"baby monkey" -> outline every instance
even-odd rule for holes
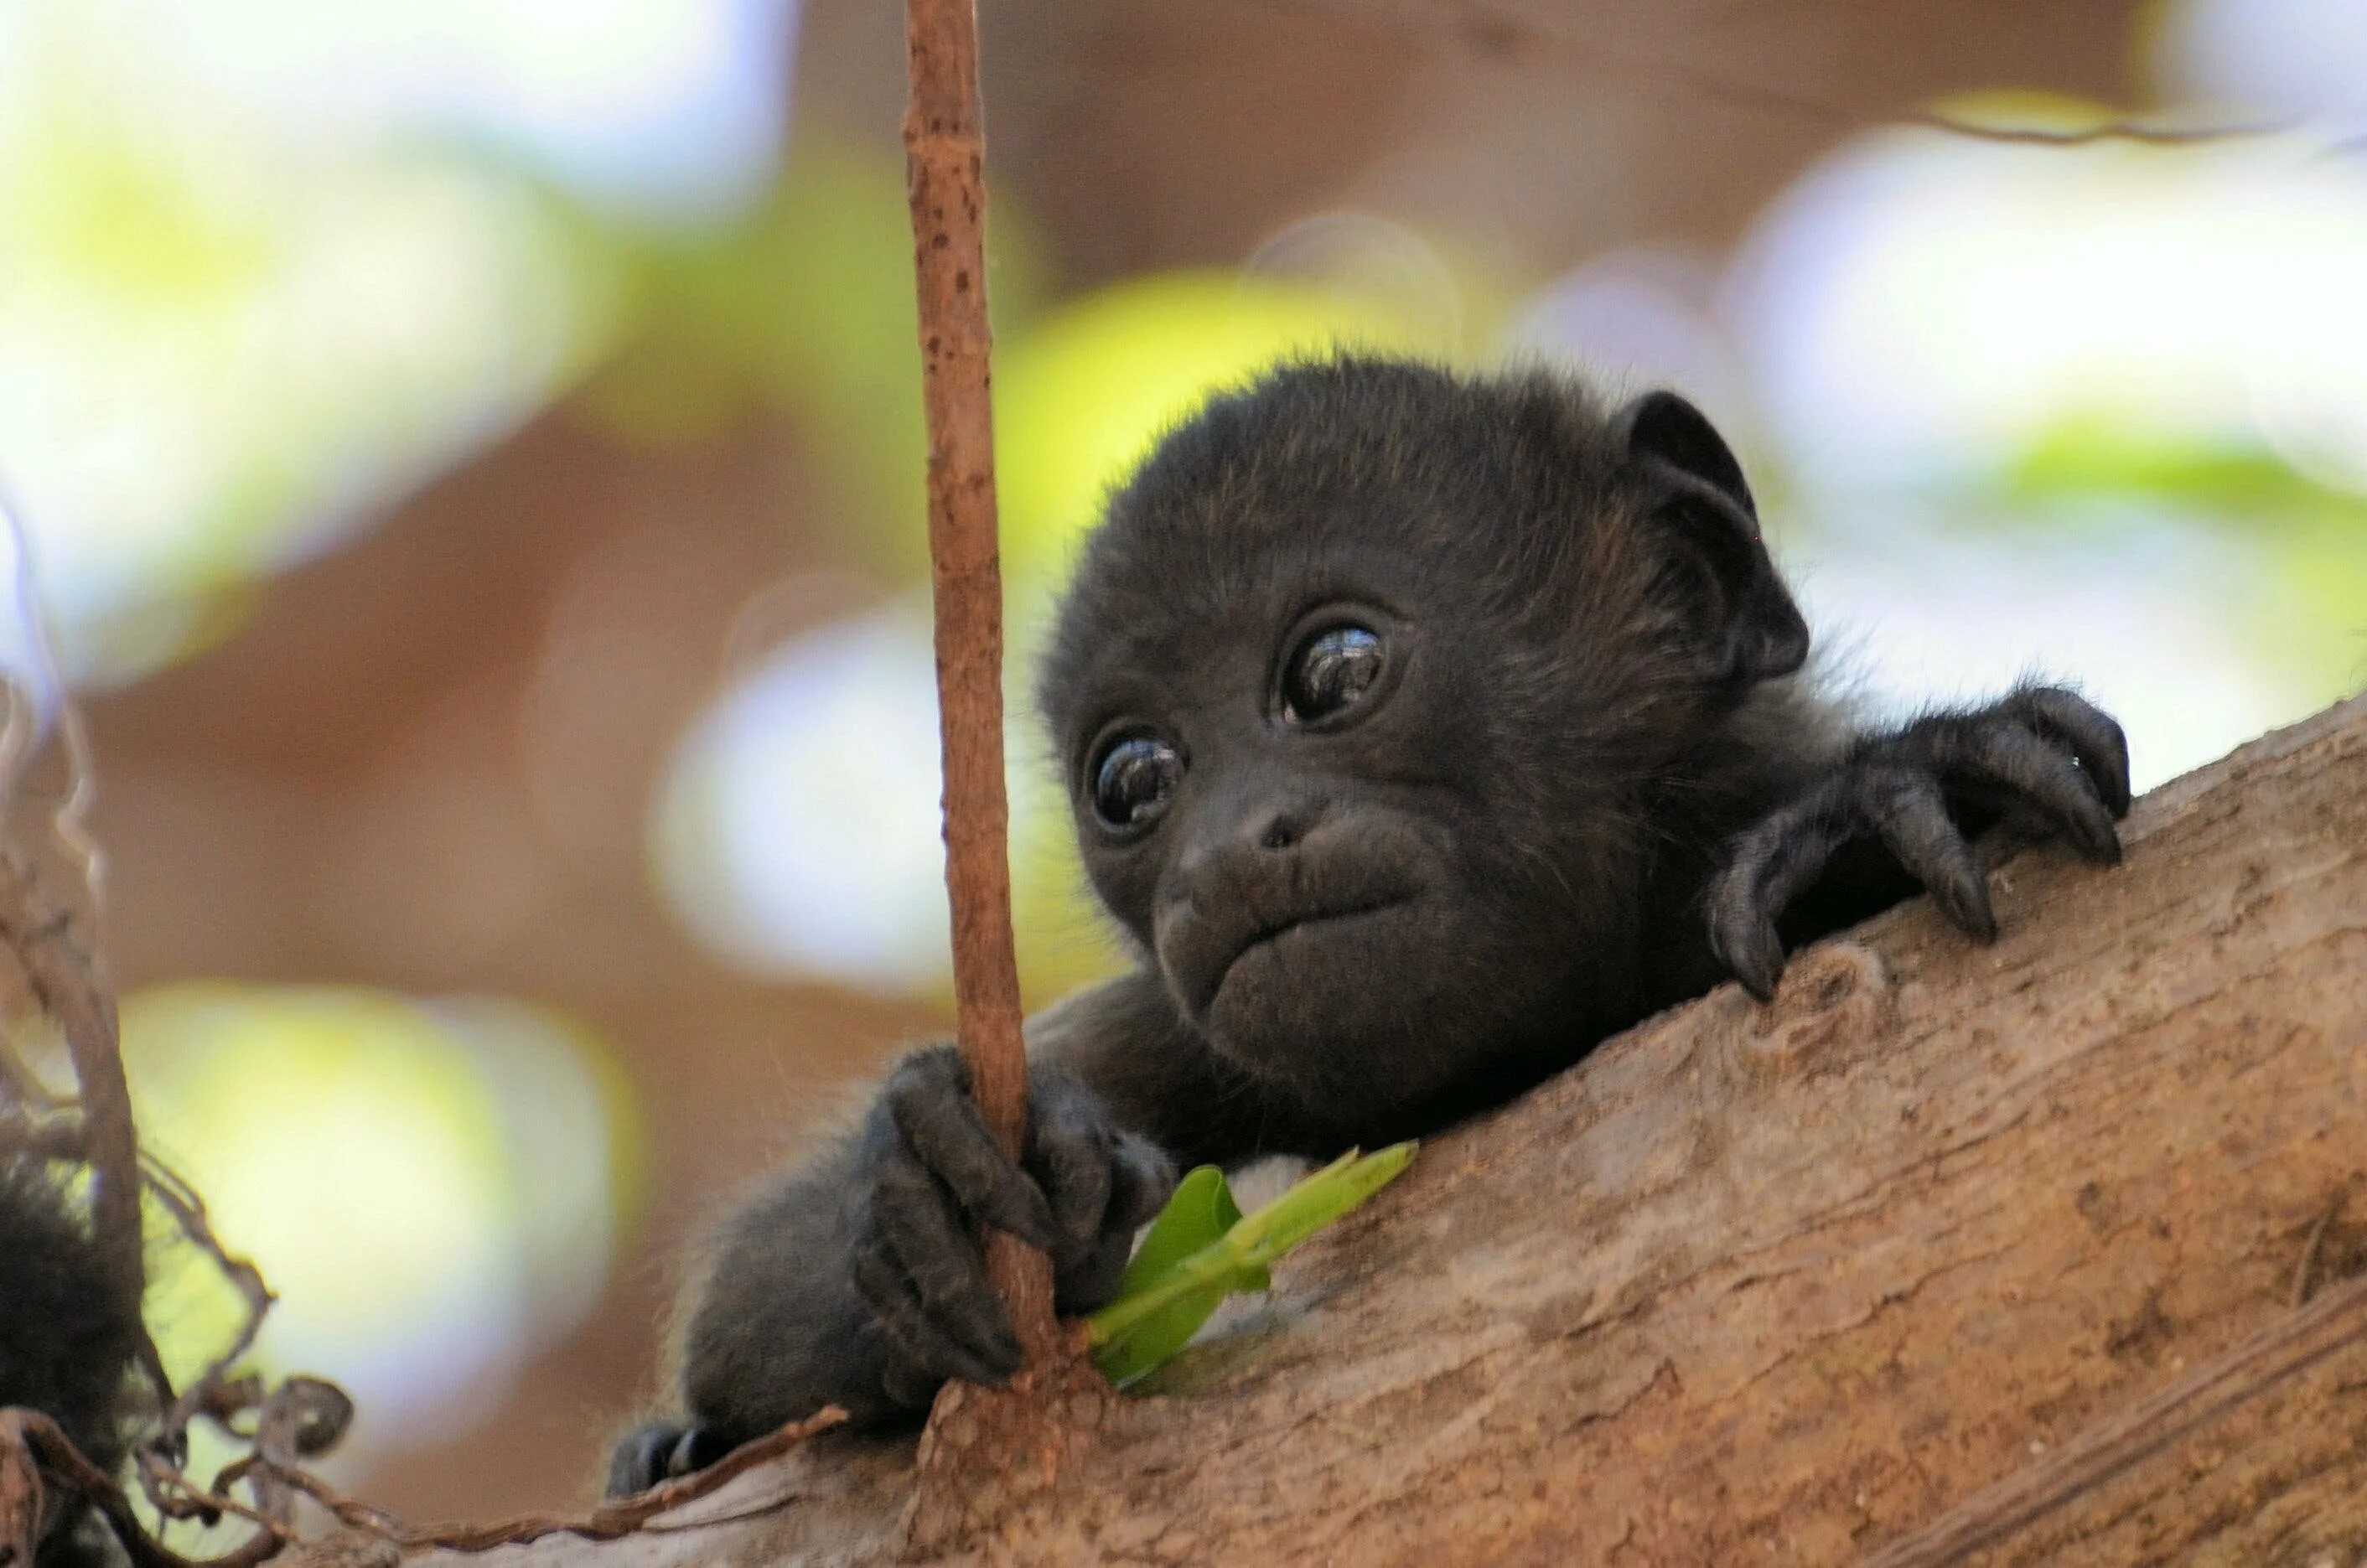
[[[92,1231],[67,1167],[53,1164],[39,1145],[30,1118],[0,1082],[0,1407],[25,1406],[49,1416],[80,1453],[110,1475],[120,1472],[143,1426],[143,1386],[137,1371],[142,1334],[139,1281],[127,1278]],[[32,1526],[33,1568],[103,1568],[124,1561],[96,1514],[54,1479],[39,1493]],[[10,1562],[10,1543],[0,1535],[0,1565]]]
[[[1092,886],[1135,953],[1135,968],[1031,1020],[1032,1119],[1022,1160],[1008,1162],[980,1121],[959,1055],[942,1044],[903,1059],[853,1135],[782,1176],[721,1227],[678,1323],[681,1418],[641,1428],[616,1450],[611,1491],[644,1487],[830,1403],[873,1426],[917,1416],[946,1378],[1002,1382],[1022,1354],[983,1270],[977,1227],[999,1226],[1048,1250],[1064,1313],[1102,1304],[1179,1167],[1282,1153],[1317,1157],[1433,1131],[1565,1069],[1607,1035],[1731,976],[1764,1000],[1795,946],[1927,888],[1954,923],[1985,942],[1997,927],[1968,838],[2003,818],[2057,833],[2095,862],[2114,863],[2131,793],[2121,728],[2070,690],[2030,685],[1989,705],[1863,732],[1798,680],[1810,635],[1761,540],[1752,493],[1728,446],[1689,402],[1660,391],[1612,409],[1570,379],[1543,372],[1468,378],[1410,362],[1348,356],[1285,367],[1213,402],[1164,437],[1109,503],[1062,606],[1039,685]]]

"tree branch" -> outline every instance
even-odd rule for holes
[[[1275,1292],[1229,1336],[1189,1349],[1134,1397],[1091,1415],[1093,1444],[1057,1495],[993,1494],[972,1513],[964,1551],[914,1544],[894,1523],[919,1507],[912,1463],[886,1446],[795,1456],[776,1479],[801,1497],[796,1511],[711,1529],[706,1561],[1342,1562],[1406,1567],[1510,1562],[1958,1562],[1972,1548],[1985,1563],[2349,1560],[2367,1533],[2367,1224],[2356,1217],[2367,1178],[2367,699],[2355,701],[2152,793],[2130,817],[2126,864],[2102,872],[2053,847],[2023,852],[1989,874],[2006,932],[1993,947],[1968,944],[1921,899],[1799,954],[1769,1008],[1727,987],[1637,1027],[1503,1111],[1432,1139],[1413,1173],[1276,1270]],[[624,1555],[552,1541],[520,1568],[626,1568]]]

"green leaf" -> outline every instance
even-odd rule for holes
[[[1220,1238],[1242,1218],[1238,1203],[1221,1169],[1206,1164],[1188,1172],[1178,1184],[1170,1200],[1153,1222],[1122,1277],[1116,1300],[1140,1292],[1186,1258]]]
[[[1178,1294],[1163,1307],[1138,1320],[1120,1340],[1095,1348],[1095,1364],[1112,1382],[1123,1385],[1149,1372],[1182,1350],[1234,1287],[1222,1280]]]
[[[1419,1145],[1410,1140],[1360,1157],[1354,1151],[1302,1180],[1235,1227],[1228,1240],[1250,1260],[1267,1264],[1358,1207],[1403,1171]]]
[[[1150,1371],[1181,1350],[1228,1294],[1270,1289],[1269,1265],[1285,1252],[1358,1206],[1404,1169],[1418,1145],[1409,1142],[1364,1156],[1353,1151],[1302,1181],[1245,1220],[1219,1170],[1202,1166],[1186,1176],[1129,1265],[1116,1299],[1087,1320],[1096,1364],[1115,1382],[1125,1382]]]
[[[1159,1283],[1194,1255],[1216,1245],[1242,1216],[1223,1171],[1213,1166],[1202,1166],[1187,1173],[1153,1223],[1122,1278],[1116,1300],[1143,1303]],[[1166,1303],[1121,1324],[1123,1335],[1102,1347],[1096,1362],[1112,1382],[1126,1382],[1163,1362],[1186,1344],[1236,1284],[1237,1275],[1229,1269],[1209,1282],[1180,1292],[1172,1285],[1159,1299]],[[1262,1277],[1254,1282],[1240,1281],[1239,1289],[1265,1289],[1269,1281]]]

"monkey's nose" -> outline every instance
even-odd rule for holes
[[[1251,815],[1245,838],[1262,851],[1279,852],[1292,849],[1304,840],[1324,815],[1320,800],[1300,799]]]
[[[1293,789],[1243,790],[1210,803],[1197,812],[1176,867],[1187,881],[1220,888],[1260,884],[1281,870],[1283,858],[1300,848],[1319,829],[1326,815],[1324,801],[1314,793]]]
[[[1261,849],[1270,851],[1280,851],[1291,848],[1305,836],[1308,814],[1293,811],[1281,811],[1269,816],[1255,834],[1255,840]]]
[[[1194,847],[1183,856],[1179,867],[1184,885],[1218,892],[1216,897],[1240,897],[1287,868],[1280,857],[1296,849],[1306,837],[1314,818],[1312,812],[1279,810],[1260,815]]]

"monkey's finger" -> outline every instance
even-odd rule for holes
[[[1770,888],[1779,861],[1805,818],[1795,807],[1779,813],[1742,836],[1735,844],[1729,863],[1713,885],[1708,900],[1709,933],[1714,957],[1760,1001],[1771,1000],[1786,956],[1772,919],[1781,906],[1771,902]]]
[[[670,1476],[682,1476],[709,1467],[726,1456],[736,1445],[726,1440],[717,1427],[694,1424],[683,1431],[667,1461],[667,1472]]]
[[[1994,942],[1999,932],[1986,882],[1960,829],[1949,815],[1937,780],[1921,773],[1900,772],[1868,787],[1867,812],[1882,842],[1895,859],[1930,892],[1940,908],[1959,929],[1983,942]]]
[[[923,1410],[929,1405],[944,1381],[943,1376],[909,1362],[890,1362],[881,1371],[881,1389],[895,1405],[907,1410]]]
[[[1022,1362],[1014,1339],[1009,1358],[983,1356],[940,1329],[923,1311],[916,1288],[883,1240],[858,1247],[854,1257],[855,1283],[873,1314],[873,1320],[905,1365],[942,1379],[952,1376],[991,1386],[1002,1386]]]
[[[1084,1314],[1105,1305],[1113,1299],[1131,1257],[1132,1232],[1112,1229],[1062,1264],[1056,1274],[1056,1311],[1062,1316]]]
[[[1019,1236],[1048,1252],[1059,1239],[1049,1205],[1033,1179],[1005,1156],[971,1097],[968,1067],[952,1046],[940,1046],[908,1056],[890,1076],[883,1090],[883,1101],[902,1141],[929,1170],[946,1183],[970,1217]]]
[[[1154,1144],[1130,1134],[1121,1134],[1116,1139],[1112,1166],[1112,1195],[1105,1225],[1130,1233],[1154,1217],[1172,1195],[1178,1178],[1172,1158]]]
[[[687,1427],[661,1421],[640,1427],[617,1441],[613,1450],[606,1483],[606,1496],[612,1498],[630,1495],[654,1486],[669,1476],[673,1456],[688,1433]]]
[[[2123,855],[2118,835],[2094,780],[2064,751],[2019,722],[2000,721],[1976,726],[1942,748],[1937,761],[1942,769],[2002,791],[2012,803],[2034,812],[2064,834],[2089,858],[2107,864],[2117,863]]]
[[[1136,1231],[1162,1207],[1174,1189],[1173,1163],[1157,1146],[1129,1134],[1117,1134],[1108,1166],[1109,1201],[1100,1221],[1101,1231],[1075,1253],[1060,1260],[1057,1277],[1057,1306],[1063,1314],[1090,1312],[1103,1306],[1114,1296],[1131,1256]]]
[[[1100,1235],[1112,1196],[1116,1135],[1090,1091],[1074,1080],[1057,1075],[1037,1075],[1032,1100],[1026,1166],[1050,1201],[1053,1218],[1069,1252],[1089,1246]]]
[[[1753,998],[1761,1002],[1771,1002],[1786,964],[1786,954],[1772,921],[1761,916],[1738,912],[1712,920],[1710,940],[1713,953],[1721,967],[1733,976]]]
[[[2069,748],[2089,777],[2107,812],[2115,819],[2125,817],[2132,804],[2129,756],[2125,733],[2117,722],[2073,691],[2058,687],[2032,687],[2020,692],[2005,706],[2044,737],[2056,739]]]
[[[1761,1001],[1771,999],[1784,965],[1784,952],[1774,922],[1800,889],[1815,880],[1838,847],[1864,832],[1863,818],[1852,796],[1855,785],[1851,774],[1819,784],[1801,800],[1774,813],[1735,840],[1727,867],[1713,885],[1707,904],[1713,955]]]
[[[899,1163],[878,1173],[872,1194],[872,1214],[886,1249],[894,1256],[930,1324],[983,1366],[1016,1366],[1023,1354],[1003,1306],[986,1276],[981,1249],[953,1211],[950,1200],[933,1177],[914,1164]]]
[[[1737,978],[1759,1001],[1770,1000],[1784,966],[1784,953],[1765,902],[1764,885],[1769,869],[1789,829],[1772,819],[1746,833],[1735,845],[1728,863],[1713,883],[1707,900],[1708,932],[1713,953],[1721,967]]]

